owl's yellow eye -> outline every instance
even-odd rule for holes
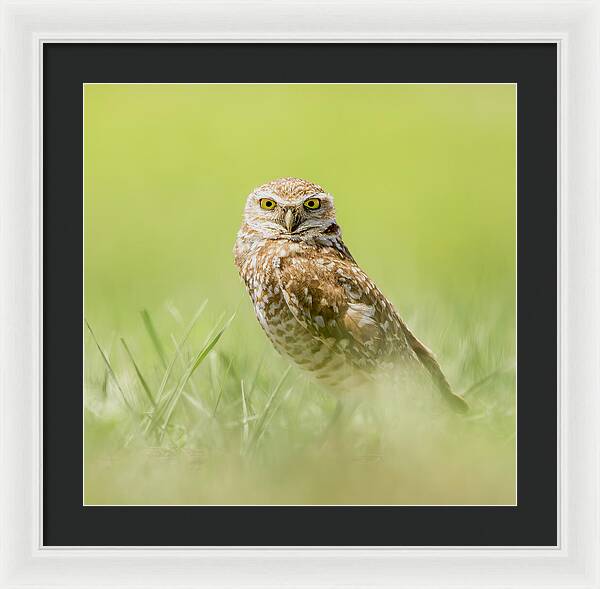
[[[316,210],[320,208],[321,204],[321,200],[317,198],[310,198],[303,202],[305,208],[312,210]]]
[[[261,198],[263,199],[260,199],[260,204],[261,208],[267,210],[271,210],[275,208],[276,204],[272,199],[265,198]]]

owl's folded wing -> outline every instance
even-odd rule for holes
[[[320,258],[309,259],[305,258],[287,261],[277,271],[278,281],[287,305],[298,322],[316,338],[344,354],[351,363],[361,369],[371,369],[403,356],[416,358],[426,370],[444,398],[455,410],[463,412],[469,409],[464,399],[453,392],[432,352],[416,338],[399,317],[391,304],[362,270],[351,260]]]
[[[277,271],[279,286],[290,310],[298,322],[316,338],[341,352],[357,367],[365,369],[373,368],[398,348],[398,343],[406,342],[398,317],[390,304],[372,282],[353,261],[325,258],[308,259],[304,257],[288,259]]]

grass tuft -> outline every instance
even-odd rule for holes
[[[120,393],[123,401],[126,406],[131,412],[136,413],[133,407],[129,401],[123,389],[107,356],[100,345],[89,323],[86,318],[85,322],[87,327],[98,350],[103,360],[109,375],[112,379]]]
[[[495,354],[493,350],[504,337],[501,324],[479,325],[454,352],[454,359],[445,355],[441,361],[457,390],[466,390],[474,411],[465,419],[447,411],[428,411],[398,395],[398,390],[374,392],[369,398],[339,400],[304,377],[266,345],[261,333],[255,340],[244,321],[204,318],[205,301],[185,326],[178,313],[168,312],[174,322],[158,346],[147,338],[149,329],[119,337],[124,353],[110,360],[87,321],[91,346],[86,347],[85,433],[86,439],[85,480],[86,504],[510,504],[514,502],[515,454],[514,370],[504,368],[511,353]],[[157,349],[168,355],[164,366]],[[467,323],[457,331],[469,332]],[[338,409],[346,407],[342,419]]]
[[[166,360],[166,356],[161,342],[159,337],[157,333],[153,322],[149,312],[145,309],[140,312],[145,327],[150,339],[153,344],[156,351],[165,370],[167,366]]]
[[[134,358],[132,353],[123,338],[120,338],[121,343],[127,354],[133,366],[144,391],[146,394],[151,404],[155,407],[156,403],[148,385],[139,368]]]

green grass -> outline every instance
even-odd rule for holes
[[[85,502],[96,504],[510,504],[515,502],[515,88],[507,85],[430,86],[88,85],[85,90],[85,317],[84,430]],[[416,335],[433,349],[455,391],[465,393],[473,410],[465,418],[441,409],[427,410],[392,390],[372,392],[351,415],[332,426],[337,400],[277,355],[258,326],[230,254],[248,191],[268,179],[295,174],[321,183],[334,194],[345,239],[354,256],[393,303]]]
[[[268,348],[263,352],[235,339],[235,321],[211,327],[194,317],[188,328],[166,321],[160,325],[174,336],[156,332],[168,362],[163,368],[154,340],[143,324],[131,339],[148,365],[138,366],[129,347],[115,345],[111,354],[100,343],[86,361],[86,502],[142,504],[353,503],[365,504],[512,503],[514,499],[514,368],[510,363],[510,354],[498,356],[497,323],[478,327],[476,353],[466,345],[454,360],[452,373],[462,372],[462,386],[473,409],[467,417],[456,415],[442,406],[433,412],[411,406],[393,390],[374,393],[360,403],[350,419],[329,430],[336,408],[336,399],[317,387]],[[461,317],[465,331],[469,321]],[[91,328],[87,337],[94,340]]]

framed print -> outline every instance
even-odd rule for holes
[[[517,503],[516,432],[516,162],[517,162],[517,84],[224,83],[84,84],[84,505],[513,505]],[[465,341],[464,356],[453,357],[459,370],[439,363],[409,329],[419,330],[420,317],[451,317]],[[451,264],[445,287],[435,285],[439,298],[428,308],[422,299],[431,287],[415,286],[415,316],[404,319],[357,260],[381,266],[380,280],[395,276],[385,290],[402,293]],[[245,54],[275,52],[288,62],[331,57],[331,47],[293,48],[285,45],[235,47],[235,62],[243,62]],[[339,45],[339,59],[368,62],[406,59],[399,44],[386,53],[370,45]],[[335,170],[331,182],[345,177],[351,197],[327,196],[330,190],[305,179]],[[448,341],[456,354],[461,347],[447,324],[427,344],[441,351]],[[426,400],[428,386],[403,386],[402,379],[423,369],[434,398]],[[126,359],[107,345],[121,317],[123,334],[116,337]],[[207,49],[218,59],[225,47],[185,47],[200,60]],[[251,177],[262,186],[247,189],[226,179]],[[162,334],[172,330],[182,357],[173,361],[172,343]],[[414,354],[407,368],[384,366]],[[247,285],[250,306],[242,299],[238,273]],[[181,472],[164,476],[166,464],[180,463]],[[435,184],[426,186],[427,170],[439,169]],[[356,162],[357,178],[350,180],[347,162]],[[276,169],[278,178],[262,183],[259,178]],[[353,227],[365,243],[351,246]],[[282,249],[298,249],[297,257],[279,256]],[[414,467],[399,468],[409,453]],[[55,62],[52,48],[47,48],[47,65]],[[414,184],[395,185],[399,174]],[[245,191],[252,196],[234,200],[232,194]],[[205,183],[209,173],[222,188]],[[452,177],[470,178],[449,187]],[[426,422],[431,438],[419,429]],[[554,65],[554,47],[546,48]],[[306,328],[295,317],[307,317]]]
[[[539,264],[540,252],[555,248],[555,211],[516,193],[551,193],[555,188],[556,102],[548,99],[556,85],[555,45],[208,44],[98,45],[55,44],[44,48],[45,195],[58,204],[46,208],[45,234],[48,263],[72,270],[82,261],[69,230],[52,231],[52,219],[82,218],[70,199],[52,197],[55,181],[75,155],[68,153],[65,133],[82,136],[84,199],[79,198],[80,177],[71,175],[83,212],[83,401],[77,404],[67,396],[46,397],[44,420],[51,442],[45,446],[45,544],[71,544],[75,530],[87,530],[77,544],[108,543],[117,523],[132,519],[120,536],[122,544],[160,543],[149,529],[136,538],[136,521],[154,513],[156,533],[185,545],[232,544],[227,525],[221,533],[217,522],[232,514],[252,533],[242,543],[265,545],[277,528],[283,544],[311,545],[311,530],[322,524],[324,545],[362,545],[365,533],[379,544],[557,545],[555,460],[539,461],[537,447],[556,447],[556,391],[519,398],[518,389],[555,390],[554,371],[548,368],[556,327],[547,317],[556,302],[550,295],[540,302],[536,288],[550,292],[557,279],[551,265]],[[73,305],[58,269],[44,279],[48,313],[45,348],[64,355],[63,332],[49,322],[64,321]],[[83,473],[75,467],[72,424],[83,407]],[[331,182],[348,183],[348,203],[311,179],[332,172]],[[211,537],[174,531],[197,518],[210,523]],[[58,359],[46,361],[46,390],[58,389]],[[263,71],[267,60],[293,66],[285,79]],[[77,95],[64,92],[81,67],[87,80]],[[112,83],[92,68],[109,64],[112,75],[135,83]],[[347,232],[363,235],[363,267]],[[528,247],[516,218],[537,237]],[[394,63],[420,63],[414,83],[415,67],[404,73]],[[192,63],[217,63],[189,76]],[[517,313],[518,305],[535,306],[538,314]],[[83,98],[83,130],[74,104]],[[527,344],[528,334],[544,335],[535,347]],[[399,304],[405,299],[414,316],[404,317]],[[529,157],[525,136],[538,137]],[[518,153],[530,163],[520,173]],[[87,521],[101,512],[101,526]],[[382,268],[377,279],[367,267]],[[258,178],[246,190],[245,177]],[[238,273],[250,296],[247,304]],[[220,83],[225,70],[232,82]],[[139,59],[142,48],[152,59]]]
[[[295,4],[148,5],[142,20],[133,5],[14,4],[4,6],[3,146],[3,358],[3,471],[2,586],[49,585],[297,586],[540,585],[598,587],[598,280],[597,196],[598,186],[597,40],[600,32],[597,5],[436,3],[419,8],[403,4],[307,6],[301,17]],[[434,28],[444,15],[444,35]],[[259,23],[269,13],[268,32]]]

